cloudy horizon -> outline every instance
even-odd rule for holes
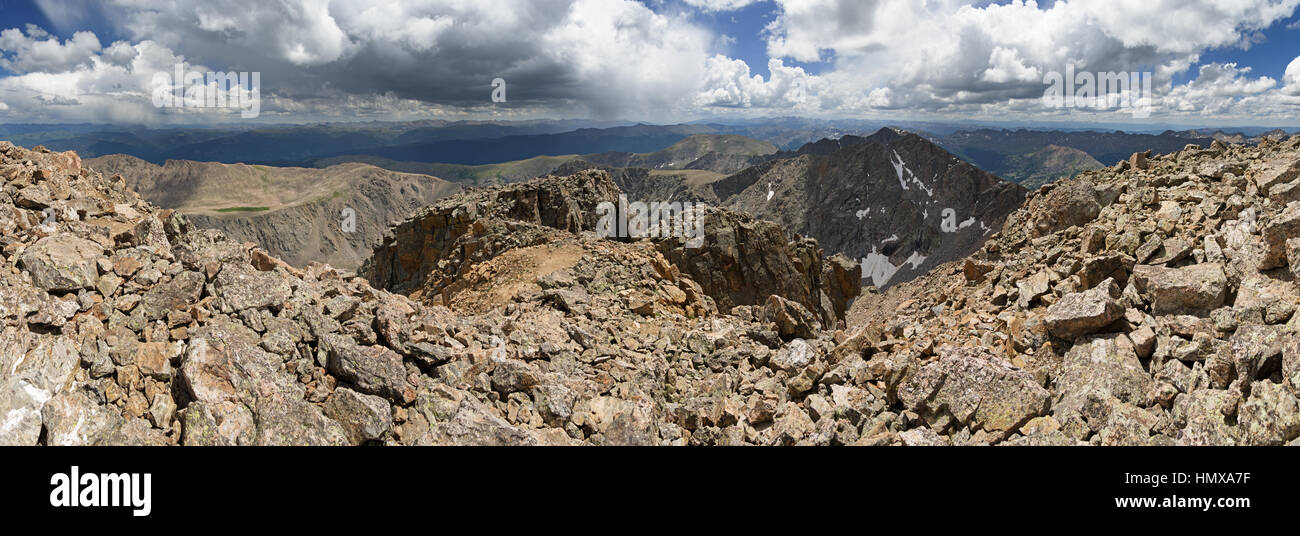
[[[0,5],[0,123],[88,122],[199,126],[240,120],[236,110],[158,108],[151,97],[155,76],[183,64],[191,71],[261,72],[259,123],[373,120],[574,118],[669,123],[701,119],[784,116],[896,120],[1286,126],[1300,125],[1300,0],[1186,1],[1160,0],[1022,1],[802,0],[516,0],[485,2],[434,0],[383,3],[331,0],[172,2],[149,7],[135,1],[38,0]],[[1046,76],[1069,69],[1094,73],[1151,73],[1150,118],[1137,118],[1126,109],[1060,108],[1043,99]],[[506,81],[506,102],[492,102],[493,79]]]

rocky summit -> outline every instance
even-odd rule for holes
[[[973,254],[906,282],[861,295],[862,266],[776,224],[730,208],[694,206],[704,234],[695,242],[666,231],[655,238],[606,238],[599,233],[601,203],[615,202],[623,191],[607,172],[596,169],[458,193],[419,210],[387,231],[356,275],[317,262],[294,268],[258,246],[192,224],[182,213],[156,208],[116,179],[84,166],[77,155],[0,144],[0,321],[0,443],[11,445],[988,445],[1288,444],[1300,434],[1300,341],[1295,310],[1300,299],[1300,141],[1251,146],[1216,144],[1163,155],[1138,154],[1116,167],[1090,171],[1037,190]]]

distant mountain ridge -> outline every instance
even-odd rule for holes
[[[1024,155],[1010,155],[1006,161],[1006,167],[1001,174],[1002,178],[1019,184],[1030,189],[1035,189],[1059,179],[1071,177],[1083,171],[1103,168],[1103,164],[1085,152],[1074,148],[1049,145],[1041,149]]]
[[[1072,148],[1084,152],[1107,167],[1130,157],[1133,153],[1151,150],[1156,153],[1167,153],[1180,150],[1191,143],[1206,148],[1213,142],[1214,138],[1179,135],[1169,132],[1157,135],[1120,132],[1098,132],[1094,131],[1072,132],[1019,129],[1015,130],[978,129],[969,131],[960,131],[944,136],[930,136],[931,141],[974,165],[1000,176],[1019,173],[1024,157],[1050,146]]]
[[[752,157],[771,155],[780,151],[775,145],[738,135],[709,134],[697,134],[686,138],[662,150],[649,153],[608,152],[584,155],[582,159],[599,165],[620,168],[679,169],[698,169],[726,173],[738,171],[748,166]]]
[[[313,261],[324,262],[344,269],[356,269],[391,222],[400,220],[412,211],[460,189],[457,185],[426,175],[399,173],[364,164],[349,163],[318,169],[171,160],[160,166],[125,154],[86,159],[85,165],[107,175],[121,174],[128,187],[150,202],[183,212],[197,226],[221,230],[235,239],[253,242],[298,267]]]

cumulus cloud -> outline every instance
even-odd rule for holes
[[[438,0],[391,2],[304,0],[233,0],[225,2],[182,0],[144,7],[134,0],[109,0],[101,10],[105,19],[132,42],[153,41],[192,62],[233,70],[263,72],[263,83],[283,100],[324,101],[354,97],[425,102],[431,106],[474,107],[489,103],[492,79],[504,78],[508,84],[509,107],[545,107],[603,116],[642,113],[680,106],[697,87],[715,42],[714,36],[689,21],[656,12],[633,0],[504,0],[489,2]],[[118,62],[127,51],[116,48],[112,55]]]
[[[824,76],[831,88],[864,87],[865,100],[848,94],[835,101],[882,109],[906,108],[925,111],[959,113],[984,110],[1010,110],[1042,95],[1045,75],[1071,68],[1098,73],[1154,72],[1156,92],[1172,92],[1173,78],[1197,63],[1204,51],[1226,47],[1249,47],[1259,39],[1259,31],[1293,14],[1300,0],[1260,0],[1233,2],[1166,0],[1064,0],[1042,5],[1032,1],[1014,0],[1004,4],[975,5],[959,0],[778,0],[779,14],[765,30],[769,56],[807,62],[830,62],[835,67]],[[1202,70],[1195,84],[1170,97],[1180,105],[1212,99],[1219,103],[1256,95],[1275,81],[1240,77],[1248,68],[1234,71],[1218,65]]]
[[[771,75],[767,81],[760,75],[751,75],[749,67],[745,62],[717,54],[709,60],[702,90],[698,92],[694,99],[696,105],[702,107],[745,108],[770,108],[814,112],[821,110],[820,96],[826,90],[824,81],[818,77],[810,75],[802,68],[795,66],[786,66],[781,59],[769,59],[768,68]]]
[[[1060,114],[1039,104],[1046,75],[1072,67],[1082,72],[1154,72],[1155,101],[1167,111],[1210,110],[1219,113],[1290,113],[1300,92],[1300,63],[1292,62],[1281,80],[1253,74],[1247,64],[1201,64],[1201,55],[1216,48],[1253,46],[1263,29],[1294,14],[1300,0],[1143,0],[1059,0],[1054,3],[947,0],[772,0],[773,18],[760,34],[768,52],[767,77],[754,73],[752,65],[720,53],[732,42],[690,18],[701,11],[724,12],[752,5],[758,0],[681,0],[693,10],[663,9],[664,3],[627,0],[416,0],[388,2],[353,0],[176,0],[147,6],[137,0],[37,0],[64,40],[36,27],[0,29],[0,67],[13,75],[0,79],[5,118],[167,117],[188,112],[160,111],[147,107],[149,77],[178,63],[224,71],[262,72],[264,117],[269,120],[409,117],[487,114],[507,117],[573,115],[670,120],[722,112],[848,115],[905,111],[940,114]],[[123,38],[106,46],[85,26],[93,19]],[[509,103],[490,103],[492,79],[507,80]],[[1175,85],[1191,68],[1196,77]],[[817,63],[816,75],[801,64]]]
[[[11,28],[0,31],[0,50],[3,54],[0,58],[0,67],[15,73],[64,71],[86,63],[101,50],[101,45],[94,33],[86,31],[77,32],[69,39],[62,42],[39,27],[28,25],[25,30]]]
[[[1290,62],[1286,68],[1283,80],[1284,86],[1283,90],[1287,95],[1300,96],[1300,56],[1298,56]]]

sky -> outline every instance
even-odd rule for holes
[[[671,123],[702,118],[785,116],[864,119],[1065,122],[1145,125],[1300,126],[1300,0],[1002,0],[415,0],[380,2],[361,0],[0,0],[0,124],[78,122],[158,125],[211,124],[245,121],[280,123],[365,120],[583,118]],[[258,73],[257,110],[194,106],[202,98],[191,92],[187,107],[159,98],[187,87],[172,75],[179,64],[187,71]],[[1053,75],[1149,74],[1149,89],[1135,88],[1109,104],[1045,98]],[[254,96],[246,90],[221,89],[228,96]],[[494,92],[496,78],[504,82],[504,94]]]

